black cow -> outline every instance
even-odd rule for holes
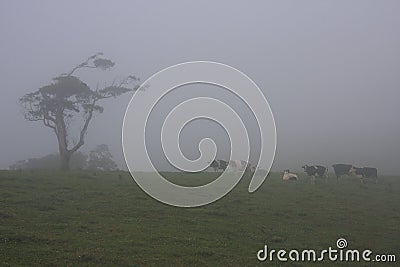
[[[364,184],[364,182],[363,178],[375,178],[375,182],[377,183],[378,176],[377,175],[377,169],[375,168],[368,167],[358,168],[353,166],[349,172],[361,178],[361,180]]]
[[[349,164],[335,164],[331,166],[333,167],[337,180],[340,176],[345,175],[349,175],[352,173],[350,172],[353,166]]]
[[[216,173],[219,170],[225,171],[226,167],[227,169],[228,163],[229,162],[222,160],[213,160],[210,165],[214,170]]]
[[[308,166],[308,165],[301,166],[307,174],[307,175],[312,177],[312,181],[314,184],[315,180],[315,176],[317,176],[317,175],[321,177],[325,176],[327,179],[327,174],[328,170],[327,167],[319,165]]]

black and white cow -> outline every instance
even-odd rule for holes
[[[359,168],[352,166],[351,170],[350,168],[350,173],[357,176],[357,177],[361,178],[361,180],[364,184],[366,182],[362,179],[364,178],[375,178],[375,182],[377,183],[378,176],[377,175],[377,169],[375,168],[367,167]]]
[[[210,165],[214,170],[216,173],[219,170],[225,171],[228,166],[228,162],[223,160],[213,160]]]
[[[340,176],[347,175],[351,175],[351,172],[350,172],[353,166],[349,164],[334,164],[332,166],[334,170],[335,176],[336,174],[337,180]]]
[[[328,170],[327,167],[319,165],[308,166],[308,165],[301,166],[307,174],[309,176],[312,178],[311,182],[314,183],[315,181],[315,176],[326,177],[327,179],[327,174]]]

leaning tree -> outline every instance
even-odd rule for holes
[[[54,132],[57,138],[62,170],[69,170],[69,164],[71,155],[79,149],[84,143],[87,131],[94,114],[103,112],[103,107],[98,103],[102,100],[118,96],[138,89],[139,85],[132,85],[140,80],[134,76],[129,76],[119,81],[114,80],[111,85],[100,88],[93,90],[76,76],[73,75],[77,70],[85,68],[90,68],[106,70],[113,67],[115,63],[108,59],[102,57],[102,53],[97,53],[75,67],[69,73],[65,73],[53,79],[52,83],[40,88],[36,91],[27,94],[20,98],[19,102],[22,106],[25,119],[29,121],[40,121]],[[75,142],[73,142],[72,123],[78,123],[80,121],[80,127]]]

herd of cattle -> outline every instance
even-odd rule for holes
[[[359,177],[364,184],[364,178],[373,178],[377,182],[378,177],[376,168],[368,167],[361,167],[363,168],[356,167],[350,164],[336,164],[332,165],[335,175],[337,179],[341,176],[346,175]],[[214,160],[210,165],[213,169],[216,172],[221,170],[224,171],[230,166],[234,171],[247,171],[254,172],[255,168],[251,166],[251,164],[245,161],[241,160],[223,161],[225,160]],[[328,169],[326,166],[316,165],[309,166],[309,165],[302,166],[305,173],[311,178],[311,182],[315,184],[315,180],[316,176],[328,178]],[[284,171],[282,179],[285,180],[298,180],[297,174],[291,173],[288,169]],[[260,170],[256,171],[259,172]]]
[[[233,160],[229,161],[221,160],[213,160],[210,165],[214,170],[216,172],[220,170],[224,171],[229,167],[230,167],[235,171],[254,171],[254,167],[251,166],[251,164],[245,161],[241,160]]]
[[[365,178],[374,178],[376,183],[378,178],[378,177],[376,168],[368,167],[361,167],[363,168],[356,167],[350,164],[336,164],[332,165],[335,175],[337,179],[341,176],[346,175],[351,175],[360,178],[363,183]],[[312,178],[312,182],[314,182],[316,176],[323,177],[327,177],[328,172],[328,168],[324,166],[318,165],[309,166],[307,165],[302,166],[305,173]]]

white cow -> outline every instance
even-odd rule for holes
[[[293,180],[298,180],[298,176],[296,174],[292,173],[289,173],[291,172],[287,169],[288,170],[285,170],[282,178],[284,181]]]
[[[251,164],[245,161],[241,160],[232,160],[228,162],[234,172],[249,171],[252,169]]]

